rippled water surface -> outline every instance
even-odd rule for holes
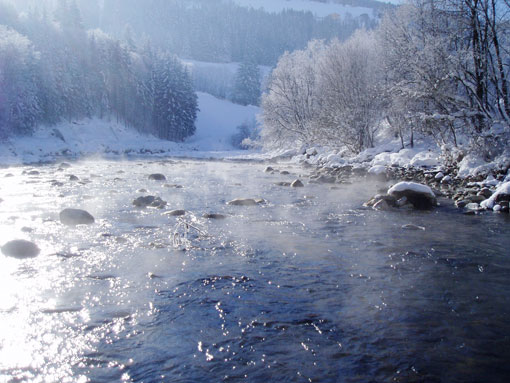
[[[30,239],[42,249],[37,258],[21,260],[0,255],[0,381],[12,382],[324,382],[506,382],[510,373],[510,223],[507,215],[463,216],[447,205],[430,212],[377,212],[360,207],[382,184],[360,180],[336,187],[310,184],[298,189],[274,185],[280,181],[292,181],[305,170],[283,164],[274,167],[291,171],[291,175],[267,174],[263,164],[176,160],[172,161],[96,161],[74,162],[69,169],[58,170],[58,165],[0,169],[0,245],[12,239]],[[59,222],[58,213],[68,207],[87,209],[97,220],[92,226],[65,227]],[[159,196],[169,204],[165,210],[134,208],[132,199],[147,194]],[[237,197],[266,199],[260,206],[228,206],[226,202]],[[179,218],[163,214],[172,209],[186,209],[187,215]],[[222,221],[202,218],[203,213],[218,213],[227,216]],[[167,182],[147,180],[150,173],[164,173]],[[405,224],[424,226],[425,230],[403,230]],[[36,169],[40,175],[21,174]],[[72,173],[79,181],[68,180]]]

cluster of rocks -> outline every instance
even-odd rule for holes
[[[493,209],[482,202],[491,198],[496,192],[494,185],[505,179],[508,169],[503,169],[498,171],[487,179],[486,175],[471,176],[466,178],[460,178],[456,177],[456,169],[453,167],[447,167],[437,171],[413,168],[391,168],[388,172],[391,178],[420,182],[429,186],[435,190],[437,194],[454,200],[457,207],[464,210],[466,214],[475,214],[477,211],[485,209]],[[510,199],[506,197],[510,192],[508,193],[499,193],[495,204],[496,208],[495,211],[505,212],[509,212],[508,202]]]
[[[354,167],[349,165],[334,168],[321,167],[314,169],[310,175],[310,183],[324,183],[328,184],[343,183],[348,183],[351,176],[359,176],[374,177],[383,181],[398,180],[417,183],[429,187],[435,195],[448,198],[454,200],[457,207],[464,210],[465,214],[474,214],[478,211],[486,209],[502,212],[509,212],[509,193],[500,192],[492,204],[482,203],[492,197],[496,193],[495,186],[505,179],[508,173],[508,169],[500,169],[487,179],[487,175],[480,175],[463,178],[457,177],[457,169],[453,166],[444,166],[435,170],[423,168],[394,166],[386,167],[384,172],[369,173],[368,169],[364,167]],[[365,205],[379,209],[387,209],[409,205],[421,209],[420,204],[414,203],[407,197],[407,203],[403,204],[404,200],[384,193],[375,197]],[[426,208],[430,208],[431,204],[425,204]]]
[[[357,175],[361,175],[367,170],[363,169],[354,168],[351,166],[343,166],[336,168],[327,168],[325,167],[313,169],[310,174],[306,176],[308,179],[308,183],[313,184],[345,184],[349,183],[349,179],[353,174]],[[278,186],[295,187],[304,187],[304,182],[300,179],[296,179],[293,181],[283,181],[274,183]],[[289,175],[289,171],[280,171],[270,166],[266,167],[265,172],[272,174]],[[306,162],[302,164],[306,167]]]

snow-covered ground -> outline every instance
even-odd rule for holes
[[[205,93],[197,93],[199,98],[199,105],[200,111],[196,122],[197,130],[194,136],[187,141],[187,145],[191,145],[194,150],[205,151],[218,151],[233,150],[230,141],[232,135],[236,133],[237,127],[246,122],[250,123],[255,120],[260,110],[257,106],[245,106],[234,104],[226,100],[222,100]]]
[[[327,2],[327,3],[305,0],[232,0],[237,4],[248,7],[252,7],[256,9],[262,8],[266,11],[272,13],[277,13],[287,9],[292,9],[298,11],[309,11],[319,17],[325,17],[333,14],[337,14],[343,16],[348,13],[355,17],[359,16],[363,14],[372,15],[372,9],[363,7],[355,7]]]
[[[53,127],[39,127],[31,137],[14,137],[0,144],[0,164],[17,164],[53,160],[59,157],[72,156],[89,156],[93,155],[110,156],[138,155],[146,153],[150,155],[167,155],[198,157],[223,157],[239,155],[246,155],[246,152],[234,151],[229,139],[236,131],[237,126],[254,120],[259,111],[258,107],[237,105],[225,100],[221,100],[204,93],[198,93],[198,98],[200,111],[196,122],[197,130],[195,135],[183,143],[175,143],[162,140],[150,135],[145,135],[112,120],[93,119],[69,122],[65,122]]]

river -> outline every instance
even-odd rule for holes
[[[335,186],[306,183],[305,170],[286,163],[271,165],[290,174],[268,174],[261,163],[187,160],[143,160],[119,161],[99,159],[75,162],[63,170],[56,164],[0,169],[0,245],[14,239],[29,239],[41,248],[39,257],[21,260],[0,255],[0,382],[187,382],[504,382],[510,374],[510,218],[501,214],[461,215],[444,199],[439,208],[429,212],[405,210],[382,212],[361,207],[384,183],[361,179]],[[69,227],[60,224],[59,211],[67,207],[86,209],[97,219],[93,225]],[[169,202],[166,209],[135,208],[131,201],[149,193]],[[226,202],[237,197],[265,199],[258,206],[229,206]],[[299,178],[305,181],[305,188],[291,188],[274,184]],[[160,182],[147,179],[150,173],[163,173],[168,180]],[[174,217],[163,213],[176,209],[186,209],[186,216]],[[205,213],[223,214],[225,219],[203,219]],[[404,230],[407,223],[424,229]]]

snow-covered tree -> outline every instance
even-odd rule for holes
[[[322,108],[320,120],[321,130],[323,138],[341,143],[355,153],[374,145],[374,136],[382,116],[385,100],[382,94],[383,86],[383,75],[380,63],[380,48],[373,33],[361,30],[344,43],[336,40],[329,44],[319,64],[319,71],[321,79],[321,104]]]
[[[319,119],[322,109],[321,102],[320,77],[317,71],[317,65],[324,53],[326,47],[322,42],[314,41],[308,45],[307,49],[284,54],[271,74],[268,86],[268,91],[263,95],[261,104],[263,111],[261,118],[263,124],[262,137],[266,145],[270,146],[277,145],[285,145],[291,143],[309,143],[321,138],[318,133]]]
[[[40,113],[36,82],[37,76],[37,64],[38,56],[32,44],[27,38],[12,30],[0,25],[0,135],[18,134],[30,132],[39,119]]]

